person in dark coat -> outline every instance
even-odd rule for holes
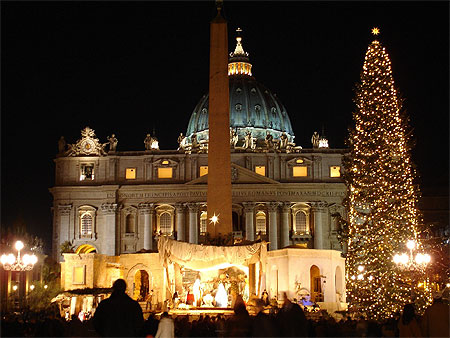
[[[304,313],[301,307],[297,304],[291,302],[287,297],[286,293],[284,293],[284,302],[283,306],[277,315],[277,320],[280,336],[285,337],[308,337],[308,322]]]
[[[103,337],[135,337],[140,336],[144,321],[143,318],[142,310],[138,302],[132,299],[125,293],[126,287],[126,282],[122,279],[117,279],[113,285],[113,292],[110,297],[100,302],[100,303],[94,314],[94,326],[96,331]]]
[[[264,301],[261,299],[257,299],[255,304],[257,315],[254,317],[252,325],[252,331],[251,333],[252,337],[277,337],[280,335],[276,331],[274,323],[271,317],[264,313]]]

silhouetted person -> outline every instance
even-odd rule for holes
[[[449,337],[449,305],[444,303],[442,300],[442,293],[436,292],[434,295],[434,300],[432,305],[426,309],[424,314],[422,318],[422,332],[424,337]]]
[[[244,302],[241,296],[237,295],[234,307],[234,314],[231,319],[227,323],[227,336],[232,337],[243,337],[250,336],[252,327],[251,326],[251,319],[247,310]]]
[[[284,302],[283,306],[279,312],[277,316],[278,328],[280,331],[280,336],[287,337],[306,337],[308,334],[308,323],[305,315],[301,307],[297,304],[293,303],[287,298],[287,294],[284,292]]]
[[[161,319],[159,323],[157,332],[155,338],[173,338],[174,336],[174,322],[172,318],[168,315],[168,312],[164,312],[161,316]]]
[[[108,337],[136,337],[141,335],[141,331],[143,324],[143,317],[142,310],[138,302],[132,299],[125,293],[126,287],[126,282],[122,279],[117,279],[113,285],[113,292],[110,297],[100,302],[100,303],[94,314],[94,326],[96,330],[101,336]]]
[[[406,304],[403,309],[403,313],[401,317],[398,322],[399,337],[422,337],[421,330],[416,317],[414,305],[412,304]]]
[[[277,337],[278,335],[275,328],[272,318],[263,312],[265,303],[262,299],[256,299],[256,304],[255,304],[257,315],[254,317],[252,325],[252,337]]]

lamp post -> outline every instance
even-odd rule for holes
[[[3,254],[0,259],[2,265],[5,270],[16,271],[27,271],[32,270],[34,266],[37,262],[37,256],[33,254],[31,255],[26,254],[21,257],[20,251],[25,247],[22,241],[17,241],[15,244],[15,248],[18,252],[16,257],[11,253],[7,254]]]
[[[0,262],[3,266],[4,270],[8,271],[8,291],[10,288],[10,284],[11,272],[17,272],[28,271],[32,270],[34,266],[38,260],[37,256],[34,254],[28,255],[30,254],[25,254],[21,257],[21,251],[24,247],[23,241],[16,241],[15,246],[14,246],[17,251],[17,255],[10,253],[1,255]],[[18,287],[15,285],[14,291],[16,291]],[[10,290],[8,292],[7,298],[9,295]]]
[[[414,252],[417,246],[415,241],[411,240],[407,240],[406,246],[410,252],[408,253],[405,252],[401,253],[395,254],[393,258],[394,263],[402,270],[408,271],[412,273],[415,271],[424,271],[431,260],[430,254],[425,254],[420,252],[414,255]],[[416,281],[413,281],[413,278],[411,278],[411,300],[413,300],[414,292],[414,285]]]

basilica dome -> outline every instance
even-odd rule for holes
[[[255,80],[251,73],[252,66],[249,62],[248,53],[244,52],[241,41],[243,39],[238,35],[235,52],[230,53],[228,68],[229,82],[230,122],[230,127],[236,131],[239,137],[239,143],[242,143],[246,133],[250,131],[258,143],[263,142],[269,132],[275,139],[279,139],[283,132],[287,135],[288,141],[292,143],[294,140],[294,135],[289,117],[285,108],[277,96],[263,85]],[[208,139],[208,114],[209,94],[205,94],[200,100],[192,114],[188,126],[186,134],[188,141],[195,134],[199,141]]]

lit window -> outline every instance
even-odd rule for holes
[[[135,215],[133,214],[128,214],[126,217],[126,233],[134,233],[135,231]]]
[[[164,165],[168,165],[169,163],[169,161],[167,160],[163,160],[161,163]]]
[[[136,179],[136,168],[126,168],[126,179]]]
[[[298,211],[295,218],[295,231],[298,233],[305,233],[307,232],[306,221],[306,214],[302,211]]]
[[[265,171],[265,166],[255,166],[255,172],[260,175],[265,176],[266,172]]]
[[[170,214],[171,213],[165,212],[160,215],[160,230],[163,235],[170,235],[172,231],[172,218]]]
[[[91,236],[92,234],[92,229],[93,221],[92,216],[90,213],[86,212],[81,217],[81,236]]]
[[[331,166],[330,169],[330,177],[341,177],[341,167],[339,166]]]
[[[94,180],[94,164],[82,164],[80,170],[80,181],[89,180]]]
[[[258,234],[260,233],[264,235],[266,234],[266,216],[264,212],[260,211],[256,213],[256,233]]]
[[[302,164],[304,161],[303,159],[298,159],[297,158],[296,163]]]
[[[306,177],[307,175],[307,167],[305,166],[294,166],[293,169],[293,177]]]
[[[172,178],[173,176],[173,168],[169,167],[170,168],[158,168],[158,178]]]
[[[208,166],[200,166],[200,177],[208,174]]]
[[[85,266],[82,266],[78,267],[74,267],[73,270],[73,284],[85,284]]]
[[[207,231],[207,214],[206,212],[202,212],[200,218],[200,233],[201,235],[205,235]]]

